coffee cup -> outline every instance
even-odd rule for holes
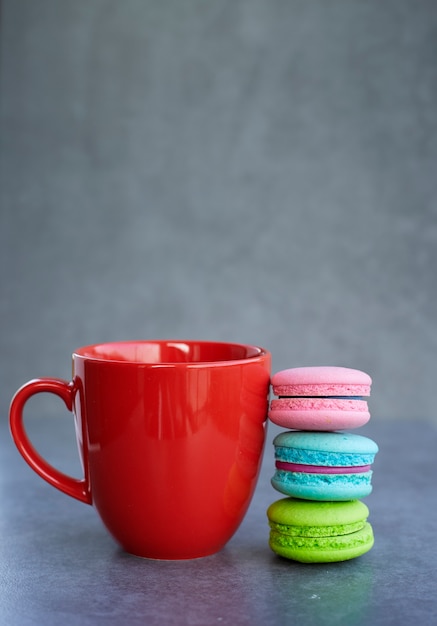
[[[104,525],[115,540],[127,553],[146,558],[176,560],[203,557],[220,551],[237,530],[249,506],[258,478],[265,441],[271,358],[269,352],[257,346],[209,341],[158,340],[104,343],[82,347],[72,354],[72,381],[55,378],[39,378],[28,382],[16,392],[10,406],[10,428],[13,439],[20,453],[33,470],[48,483],[70,496],[95,507]],[[75,478],[58,470],[38,453],[28,436],[23,419],[24,406],[30,397],[43,391],[59,396],[73,414],[83,477]]]

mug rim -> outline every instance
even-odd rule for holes
[[[84,361],[90,361],[99,363],[130,366],[162,367],[189,367],[216,366],[220,367],[240,364],[257,361],[270,355],[270,351],[257,345],[230,341],[200,340],[192,339],[160,339],[152,340],[143,339],[139,340],[126,340],[102,342],[82,346],[74,350],[72,355],[73,359],[79,358]],[[107,349],[119,347],[123,348],[136,345],[143,346],[147,344],[177,348],[197,345],[203,347],[207,345],[220,347],[241,348],[254,353],[243,357],[213,360],[179,361],[166,360],[161,361],[124,358],[117,358],[113,356],[98,354],[97,349]]]

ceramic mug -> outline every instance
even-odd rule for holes
[[[141,341],[99,344],[83,347],[73,353],[73,376],[70,382],[54,378],[43,378],[30,381],[16,392],[10,407],[11,434],[19,451],[31,468],[50,484],[72,497],[94,506],[109,532],[125,551],[138,556],[159,559],[187,559],[207,556],[220,550],[237,530],[249,506],[259,474],[265,438],[271,358],[269,352],[259,347],[232,343],[197,341]],[[54,468],[34,448],[26,432],[23,420],[24,405],[32,395],[47,391],[61,397],[68,409],[73,412],[84,478],[76,479]]]

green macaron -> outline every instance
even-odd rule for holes
[[[359,500],[343,501],[327,501],[323,502],[303,500],[288,497],[277,501],[270,505],[267,512],[270,528],[269,546],[279,556],[306,563],[320,563],[344,561],[363,555],[372,548],[374,541],[372,527],[367,521],[369,511],[366,505]]]

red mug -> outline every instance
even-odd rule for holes
[[[218,552],[237,530],[249,506],[258,478],[265,441],[271,358],[269,352],[256,346],[218,342],[192,341],[141,341],[99,344],[83,347],[73,353],[73,377],[71,382],[53,378],[31,380],[16,392],[10,407],[10,423],[11,433],[18,450],[33,470],[49,483],[70,496],[94,506],[109,532],[126,552],[142,557],[172,560],[202,557]],[[47,391],[60,396],[74,416],[78,444],[84,475],[83,479],[76,479],[57,470],[36,451],[28,437],[23,422],[23,406],[32,395]]]

